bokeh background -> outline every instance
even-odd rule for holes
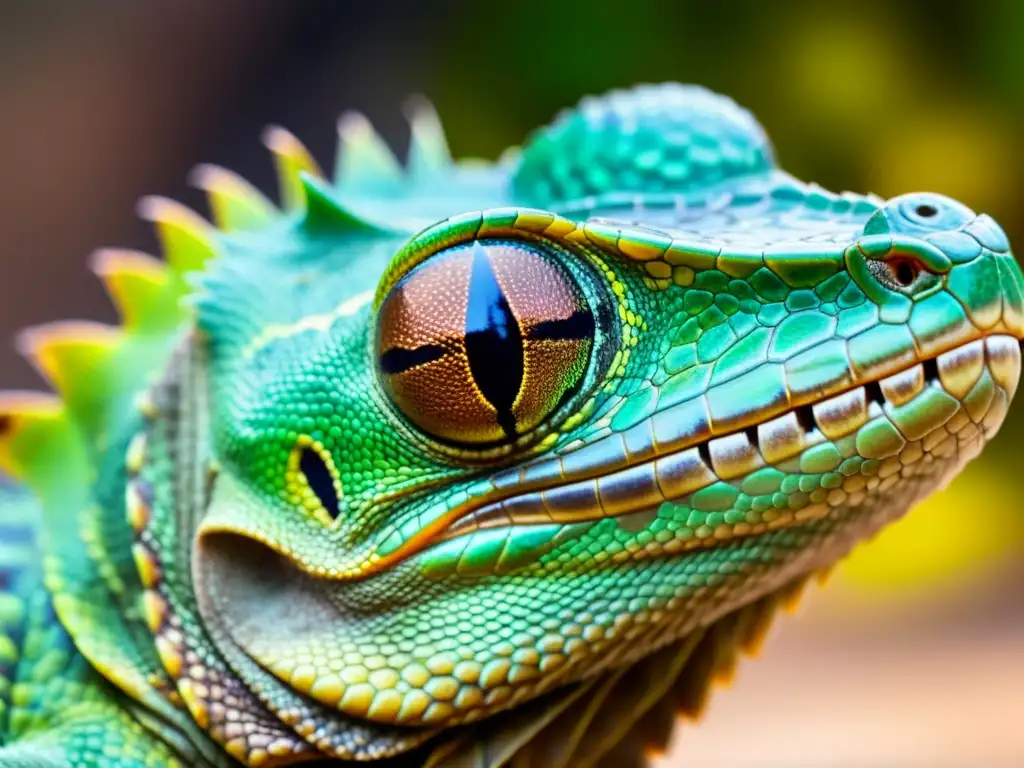
[[[98,284],[86,271],[85,256],[99,245],[153,249],[153,236],[132,214],[135,201],[147,192],[170,195],[202,209],[199,195],[185,185],[186,172],[200,161],[226,165],[271,191],[272,167],[257,138],[264,124],[279,123],[291,128],[328,167],[333,153],[335,119],[345,108],[363,110],[401,154],[408,140],[399,105],[408,94],[423,93],[438,106],[456,155],[492,157],[583,95],[642,81],[675,80],[705,84],[751,108],[765,124],[788,171],[831,188],[891,195],[922,189],[946,193],[995,216],[1024,250],[1024,44],[1024,1],[976,2],[629,2],[341,2],[293,0],[0,0],[0,339],[0,386],[38,387],[37,377],[6,342],[19,327],[64,316],[115,320]],[[949,490],[923,505],[843,564],[826,587],[813,589],[796,617],[782,618],[757,663],[743,663],[733,687],[717,694],[701,725],[682,728],[662,765],[725,766],[1024,765],[1024,518],[1021,508],[1024,406],[1017,405],[997,441]]]

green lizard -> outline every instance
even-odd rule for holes
[[[0,494],[0,766],[270,766],[373,761],[386,766],[631,766],[665,744],[679,713],[697,714],[713,681],[728,675],[740,651],[753,649],[775,611],[806,581],[953,476],[999,428],[1018,383],[1024,322],[1024,279],[994,220],[938,194],[908,194],[888,200],[823,190],[780,171],[762,127],[735,103],[699,88],[664,84],[587,99],[493,164],[451,161],[437,117],[425,103],[411,105],[412,147],[404,169],[361,116],[343,118],[338,166],[330,183],[297,139],[279,128],[266,133],[282,182],[280,207],[222,168],[200,168],[215,226],[166,199],[144,200],[167,259],[103,250],[92,261],[123,315],[123,328],[63,322],[26,332],[21,345],[59,394],[7,393],[0,398],[0,466],[32,493],[9,489]]]

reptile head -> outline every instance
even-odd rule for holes
[[[205,405],[176,411],[205,447],[197,459],[212,466],[201,504],[184,527],[200,611],[220,651],[282,719],[345,754],[359,754],[360,744],[330,742],[333,717],[365,723],[370,744],[380,728],[438,726],[475,720],[597,671],[632,660],[832,562],[949,478],[998,430],[1017,385],[1024,324],[1024,282],[1003,233],[993,220],[937,194],[909,194],[889,200],[825,192],[778,171],[759,125],[732,103],[692,88],[639,90],[585,103],[533,138],[520,155],[494,167],[462,166],[395,190],[332,188],[305,176],[306,210],[258,237],[227,235],[198,300],[199,326],[180,368],[186,396]]]

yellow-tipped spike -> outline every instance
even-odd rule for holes
[[[422,96],[414,96],[406,101],[403,110],[410,124],[411,132],[408,162],[409,174],[417,178],[428,177],[450,166],[452,161],[442,124],[432,104]]]
[[[114,399],[115,379],[115,354],[124,338],[120,328],[82,321],[68,321],[49,324],[24,331],[18,337],[18,348],[56,388],[64,400],[68,415],[90,440],[100,442],[104,439],[107,413]]]
[[[25,481],[28,470],[24,456],[37,453],[37,448],[46,441],[47,434],[64,421],[63,405],[58,397],[47,393],[10,391],[0,393],[0,469],[19,481]]]
[[[190,178],[190,183],[206,192],[212,218],[220,229],[227,232],[259,230],[272,222],[275,211],[273,204],[258,190],[247,181],[233,172],[214,165],[201,165],[194,169]]]
[[[175,322],[177,314],[177,295],[168,291],[169,271],[166,264],[144,253],[126,250],[104,249],[95,252],[90,259],[90,267],[103,282],[127,329],[131,331],[164,329]]]
[[[343,190],[389,194],[401,190],[403,174],[399,163],[391,150],[366,117],[359,112],[348,112],[341,117],[338,123],[339,145],[336,172],[336,185]]]
[[[263,141],[273,154],[278,177],[282,207],[289,212],[303,209],[305,202],[300,175],[302,171],[322,179],[324,174],[305,146],[292,134],[283,128],[272,126],[264,132]]]
[[[138,207],[140,216],[154,224],[166,259],[173,269],[180,274],[202,269],[206,262],[216,255],[216,232],[209,223],[193,211],[177,202],[162,197],[150,196],[142,199]]]
[[[92,378],[103,365],[122,337],[120,329],[92,321],[60,321],[23,330],[18,337],[18,348],[54,386],[61,394],[71,391],[75,384]]]

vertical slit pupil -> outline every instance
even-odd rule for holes
[[[521,329],[496,277],[485,249],[478,244],[474,247],[467,301],[465,335],[465,344],[470,369],[475,382],[481,393],[496,410],[498,422],[509,439],[515,437],[517,430],[515,416],[512,409],[521,387],[524,373],[524,355]]]
[[[321,456],[314,450],[307,448],[302,451],[300,459],[300,469],[303,473],[310,487],[332,519],[336,519],[340,513],[340,506],[332,475]]]

